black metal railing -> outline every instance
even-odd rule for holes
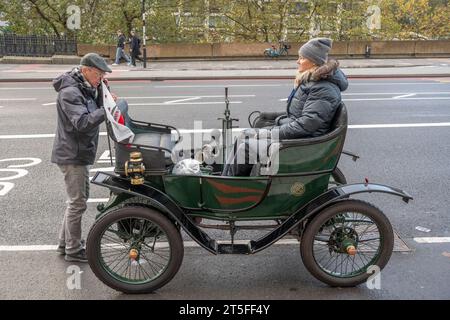
[[[51,36],[31,35],[25,36],[6,33],[4,34],[0,34],[0,56],[29,56],[46,57],[56,55],[77,55],[77,42],[76,38],[63,36],[64,37]]]

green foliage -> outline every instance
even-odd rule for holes
[[[186,42],[191,43],[234,42],[276,42],[283,40],[294,42],[304,41],[313,36],[327,36],[336,40],[383,39],[450,39],[449,0],[279,0],[146,0],[146,31],[148,42],[153,43]],[[38,34],[77,35],[80,43],[116,43],[116,30],[120,29],[127,35],[134,28],[142,35],[142,0],[2,0],[0,4],[0,20],[9,21],[9,26],[4,29],[20,34]],[[68,29],[66,23],[69,16],[66,11],[68,5],[78,5],[81,10],[81,29],[75,32]],[[378,5],[381,10],[381,29],[369,30],[365,24],[369,16],[367,8],[372,5]]]
[[[383,13],[383,34],[386,39],[450,39],[450,24],[449,20],[450,14],[450,9],[448,1],[438,0],[382,0],[380,6]]]

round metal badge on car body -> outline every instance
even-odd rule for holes
[[[291,187],[291,194],[298,197],[303,195],[305,191],[305,185],[299,182],[295,182]]]

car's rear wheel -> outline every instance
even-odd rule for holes
[[[300,248],[303,262],[312,275],[321,281],[331,286],[338,286],[342,287],[355,286],[364,282],[371,276],[372,272],[383,269],[388,262],[393,251],[394,239],[393,231],[389,221],[382,211],[369,203],[358,200],[344,200],[325,209],[312,219],[302,236]]]

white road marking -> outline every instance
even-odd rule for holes
[[[16,174],[6,177],[4,177],[0,178],[0,181],[4,181],[17,179],[26,176],[28,173],[28,171],[24,169],[2,169],[4,168],[0,169],[0,172],[12,172]]]
[[[225,85],[227,84],[219,85],[179,85],[155,86],[152,88],[213,88],[236,87],[275,87],[292,86],[291,82],[290,84],[272,84],[250,85]],[[368,82],[364,83],[351,81],[350,80],[351,86],[360,86],[387,85],[385,86],[394,85],[448,85],[448,82],[442,80],[438,82],[397,82],[384,82],[380,83]],[[50,83],[47,87],[4,87],[0,88],[0,90],[54,90]],[[136,88],[153,87],[151,86],[144,86],[122,85],[116,85],[112,84],[112,89],[119,88]]]
[[[182,102],[197,100],[201,99],[201,97],[191,97],[189,98],[180,99],[176,100],[166,101],[163,103],[168,104],[176,104]]]
[[[408,94],[425,95],[444,94],[450,94],[450,91],[446,92],[413,92],[415,93],[407,92],[380,92],[372,93],[374,92],[360,93],[345,93],[341,94],[344,96],[361,95],[410,95]]]
[[[155,88],[213,88],[236,87],[273,87],[292,86],[292,84],[271,84],[249,85],[244,84],[240,85],[233,85],[229,84],[217,85],[175,85],[159,86],[155,86]],[[365,83],[350,81],[351,86],[357,85],[361,86],[372,86],[376,85],[380,86],[397,85],[441,85],[446,83],[438,82],[378,82],[380,83],[373,82],[369,82]]]
[[[14,246],[0,246],[0,252],[25,252],[46,251],[53,251],[57,249],[57,245],[31,245],[23,246],[18,245]],[[294,239],[287,239],[278,241],[273,245],[297,245],[300,243]],[[194,247],[201,247],[194,241],[184,241],[183,243],[185,248]],[[235,243],[248,243],[250,240],[236,240]],[[229,241],[218,241],[218,243],[229,243]],[[163,245],[162,241],[160,244]]]
[[[103,161],[110,161],[110,152],[109,150],[105,150],[99,158],[99,161],[96,162]],[[112,157],[113,161],[115,158],[113,155]]]
[[[408,100],[450,100],[450,97],[423,97],[407,98],[421,93],[416,94],[412,93],[399,96],[392,97],[386,98],[359,98],[343,99],[343,101],[390,101],[401,100],[399,101]],[[223,101],[217,102],[193,102],[185,103],[180,101],[196,100],[200,97],[194,97],[178,100],[168,101],[161,103],[129,103],[129,106],[152,106],[175,105],[202,105],[219,104],[223,104]],[[346,95],[382,95],[393,94],[391,93],[367,93],[362,94],[357,93],[353,94],[343,94]],[[241,104],[243,101],[230,101],[230,104]],[[47,103],[41,105],[45,106],[56,105],[56,103]],[[283,102],[287,101],[287,97],[277,100]],[[450,94],[450,92],[445,92],[439,94]],[[163,98],[163,97],[153,97],[156,98]],[[152,97],[145,97],[149,99]],[[167,98],[171,97],[164,97]],[[141,97],[143,99],[145,98]]]
[[[107,167],[103,168],[98,168],[90,169],[89,172],[94,173],[99,171],[108,172],[112,172],[114,171],[114,167]]]
[[[412,239],[418,243],[450,243],[450,237],[416,237]]]
[[[155,86],[155,88],[214,88],[235,87],[276,87],[287,86],[287,84],[282,84],[284,85],[278,84],[271,84],[251,85],[231,85],[225,84],[223,85],[183,85]]]
[[[417,92],[419,93],[353,93],[341,94],[344,96],[360,96],[360,95],[364,96],[381,95],[401,95],[397,96],[385,98],[358,98],[348,99],[344,98],[343,101],[381,101],[404,100],[449,100],[450,97],[423,97],[407,98],[414,96],[424,94],[424,95],[431,94],[450,94],[450,92],[428,93]],[[283,98],[278,100],[284,102],[288,99],[287,98]]]
[[[5,196],[10,191],[14,188],[14,183],[8,182],[0,182],[0,187],[3,187],[0,190],[0,196]]]
[[[0,98],[0,101],[9,101],[7,102],[12,101],[34,101],[38,99],[36,98]]]
[[[178,96],[156,96],[136,97],[121,97],[119,98],[126,99],[172,99],[181,98],[179,99],[186,98],[222,98],[225,96],[221,95],[201,95],[193,96],[185,95],[182,95]],[[256,97],[256,95],[230,95],[228,96],[232,98],[235,97]]]
[[[407,98],[403,98],[399,99],[394,97],[392,98],[376,98],[356,99],[343,99],[343,101],[396,101],[415,100],[450,100],[450,97],[427,97]]]
[[[108,202],[109,200],[109,198],[90,198],[92,199],[88,199],[87,203],[97,203]]]
[[[42,138],[54,138],[55,134],[29,134],[27,135],[0,135],[0,139],[25,139]]]
[[[393,97],[393,99],[398,99],[405,98],[417,95],[413,93],[410,94],[406,94],[398,96]]]
[[[42,87],[4,87],[0,88],[0,90],[50,90],[54,91],[54,89],[52,85],[48,85],[50,86]],[[118,88],[128,88],[126,89],[133,88],[143,88],[146,86],[140,86],[128,85],[130,86],[122,85],[112,85],[112,87],[113,89]]]
[[[384,128],[402,128],[425,127],[450,127],[450,122],[442,122],[438,123],[415,123],[393,124],[378,124],[356,125],[349,125],[348,128],[351,129],[361,129]],[[13,139],[25,139],[48,138],[54,138],[55,134],[30,134],[26,135],[0,135],[0,140]],[[190,129],[179,129],[180,133],[210,133],[211,131],[216,129],[211,128],[211,129],[192,130]],[[232,131],[239,132],[247,128],[237,128]],[[100,132],[100,136],[106,136],[106,132]]]
[[[51,251],[56,250],[57,246],[55,245],[35,245],[21,246],[17,245],[19,246],[0,246],[0,252],[21,252],[26,251],[24,252],[43,251]]]
[[[15,87],[6,87],[0,88],[0,90],[38,90],[49,89],[54,90],[54,88],[53,87],[49,85],[48,87]]]
[[[177,105],[205,105],[220,104],[224,104],[223,100],[219,102],[190,102],[182,103],[184,102],[176,103],[170,103],[170,104],[166,102],[164,103],[133,103],[127,105],[131,106],[158,106]],[[231,101],[228,103],[233,104],[240,104],[243,102],[241,101]]]
[[[383,124],[361,125],[349,125],[348,128],[351,129],[363,129],[384,128],[403,128],[424,127],[448,127],[450,126],[450,122],[444,122],[442,123],[420,123],[398,124]]]
[[[1,159],[0,162],[19,162],[23,161],[28,162],[28,163],[17,165],[10,165],[6,168],[21,168],[34,166],[39,164],[43,161],[39,158],[9,158],[7,159]]]
[[[204,96],[162,96],[130,97],[120,97],[120,99],[130,100],[147,99],[179,99],[181,100],[166,101],[162,103],[167,104],[176,104],[183,101],[197,100],[201,98],[223,98],[223,95],[208,95]],[[230,95],[229,98],[247,98],[256,97],[256,95]],[[164,105],[161,103],[157,104],[151,103],[130,103],[129,106],[136,105]],[[41,104],[44,106],[56,105],[56,102],[51,102],[49,103]],[[237,102],[230,102],[233,103],[243,103],[239,101]],[[201,102],[200,104],[206,104],[206,102]],[[214,105],[218,102],[213,102]]]

